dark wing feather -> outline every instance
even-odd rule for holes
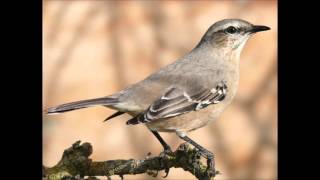
[[[127,121],[127,124],[132,124],[145,123],[150,122],[154,120],[160,119],[177,116],[195,110],[199,110],[208,106],[209,105],[218,103],[224,99],[227,93],[227,87],[225,82],[220,82],[217,86],[212,89],[202,89],[195,93],[191,95],[184,91],[178,88],[172,88],[167,91],[164,95],[153,103],[146,111]]]
[[[125,112],[118,111],[116,112],[105,119],[103,122],[105,122],[113,118],[121,115],[125,113]]]

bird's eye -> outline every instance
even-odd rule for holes
[[[233,34],[237,32],[237,29],[235,27],[231,26],[229,27],[228,27],[225,31],[230,34]]]

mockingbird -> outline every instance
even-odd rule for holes
[[[127,125],[145,124],[161,143],[165,150],[171,152],[169,145],[162,139],[158,132],[175,132],[180,138],[198,148],[203,156],[207,159],[208,169],[214,170],[213,154],[189,138],[186,133],[204,126],[209,122],[218,118],[225,108],[230,104],[236,93],[239,80],[239,57],[244,45],[251,35],[257,32],[271,29],[266,26],[257,26],[243,20],[237,19],[226,19],[217,22],[209,28],[195,48],[178,60],[162,68],[145,79],[126,88],[114,94],[100,98],[85,100],[64,104],[47,109],[48,114],[65,112],[91,106],[100,105],[117,110],[118,111],[105,120],[108,120],[124,113],[130,114],[133,118],[127,121]]]

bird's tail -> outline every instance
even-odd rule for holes
[[[102,98],[98,98],[85,100],[78,101],[64,104],[54,107],[48,108],[46,111],[47,114],[52,114],[61,113],[78,109],[85,108],[92,106],[100,105],[104,105],[104,106],[116,104],[119,102],[117,98],[103,97]]]

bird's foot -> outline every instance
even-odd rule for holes
[[[200,151],[201,155],[205,157],[207,160],[207,167],[206,172],[207,170],[207,174],[209,177],[213,177],[217,174],[219,174],[219,171],[216,171],[215,168],[215,162],[213,153],[212,153],[208,151]]]
[[[206,168],[207,174],[209,177],[214,176],[215,176],[216,172],[215,167],[215,163],[213,158],[208,158],[207,161],[207,170]]]
[[[164,147],[164,151],[160,154],[160,156],[164,156],[163,157],[167,155],[172,155],[173,153],[173,152],[170,147],[169,145],[165,145]],[[165,171],[166,174],[161,178],[165,178],[169,175],[170,169],[170,168],[166,168]]]
[[[169,155],[173,153],[173,152],[170,147],[170,145],[169,147],[168,145],[164,147],[164,152],[165,154],[169,154]]]
[[[166,175],[165,173],[165,177],[164,175],[162,178],[166,178],[168,175],[170,171],[169,167],[168,169],[167,167],[165,170]]]

